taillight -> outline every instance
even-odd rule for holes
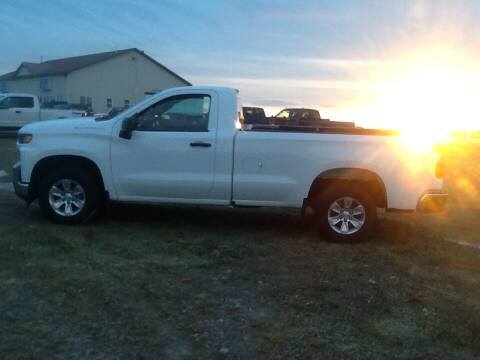
[[[85,111],[81,113],[81,117],[88,117],[88,112]]]
[[[445,178],[444,177],[444,164],[441,160],[437,162],[435,170],[435,174],[436,178],[441,179]]]

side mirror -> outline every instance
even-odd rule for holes
[[[125,118],[122,123],[122,127],[119,134],[119,137],[129,140],[130,140],[132,136],[132,132],[136,129],[137,125],[137,120],[135,116]]]

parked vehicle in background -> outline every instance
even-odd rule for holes
[[[272,119],[276,124],[283,125],[296,125],[294,126],[303,125],[309,125],[315,122],[322,121],[319,111],[314,109],[296,108],[288,108],[282,110],[276,115]]]
[[[244,107],[242,108],[244,120],[245,125],[246,124],[268,124],[269,122],[265,114],[265,112],[263,108],[259,107]]]
[[[43,101],[40,108],[51,109],[55,108],[55,106],[60,105],[66,105],[69,103],[66,101],[56,101],[53,100],[49,101]]]
[[[97,120],[107,120],[112,118],[116,116],[129,108],[130,107],[114,107],[107,113],[98,113],[94,114],[94,116],[96,119]]]
[[[320,112],[314,109],[296,108],[288,108],[282,110],[275,116],[270,119],[270,123],[275,125],[288,126],[302,126],[325,127],[333,127],[354,128],[355,124],[352,122],[347,122],[333,121],[326,119],[321,118]]]
[[[366,129],[316,128],[289,129],[251,125],[242,127],[243,114],[237,91],[231,88],[190,86],[165,90],[148,98],[110,120],[100,121],[93,118],[40,122],[27,125],[20,130],[18,140],[21,161],[13,167],[15,192],[29,203],[38,198],[41,209],[51,221],[63,224],[76,224],[87,220],[101,211],[107,201],[161,204],[168,203],[207,205],[287,207],[313,211],[317,224],[330,239],[343,242],[360,240],[369,232],[376,219],[377,208],[430,212],[444,210],[448,195],[442,191],[443,182],[437,156],[415,161],[393,145],[397,142],[396,132]]]
[[[65,110],[80,111],[82,117],[94,116],[94,114],[91,107],[87,105],[81,104],[76,104],[60,103],[62,104],[57,104],[53,106],[53,109],[58,110]],[[41,107],[43,108],[41,109],[45,108],[47,107]]]
[[[19,93],[7,93],[3,94],[0,94],[0,127],[7,128],[19,128],[27,124],[43,120],[68,118],[86,116],[82,110],[68,109],[45,109],[41,108],[39,98],[34,95]]]

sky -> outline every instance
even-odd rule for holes
[[[195,85],[222,85],[238,88],[245,104],[265,107],[268,113],[272,114],[284,107],[316,107],[328,119],[354,121],[362,126],[381,127],[396,127],[401,122],[414,126],[422,121],[430,127],[435,117],[445,126],[455,116],[469,117],[462,126],[476,127],[477,107],[480,84],[480,1],[432,0],[298,0],[294,1],[162,0],[95,0],[2,0],[0,6],[0,74],[15,70],[22,61],[36,62],[58,58],[135,47],[141,49]]]

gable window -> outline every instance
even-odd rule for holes
[[[137,120],[137,129],[141,131],[161,131],[184,132],[204,132],[208,131],[208,125],[211,99],[209,95],[197,94],[183,95],[173,96],[162,100],[148,108],[138,115]]]
[[[43,91],[48,91],[49,89],[49,85],[48,78],[42,78],[39,80],[40,88]]]

